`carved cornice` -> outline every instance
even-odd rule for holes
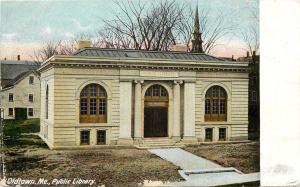
[[[160,62],[155,60],[149,61],[150,60],[139,61],[135,60],[137,59],[132,60],[128,60],[122,61],[115,59],[94,59],[91,61],[90,59],[72,58],[67,59],[61,57],[59,58],[52,58],[44,63],[39,70],[41,72],[50,67],[61,68],[85,68],[114,69],[118,69],[123,68],[121,69],[155,70],[169,70],[190,71],[213,72],[245,72],[243,73],[249,72],[248,64],[243,63],[229,62],[224,61],[210,62],[205,62],[183,61],[162,61]]]

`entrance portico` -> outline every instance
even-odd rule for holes
[[[120,97],[121,110],[122,108],[122,103],[127,106],[127,110],[122,110],[120,115],[123,122],[120,127],[127,127],[127,129],[123,131],[132,132],[132,138],[127,132],[127,136],[122,139],[133,139],[136,145],[141,142],[139,140],[146,138],[158,138],[165,137],[176,141],[185,140],[195,140],[195,130],[194,132],[195,125],[193,121],[195,118],[195,102],[192,98],[194,95],[193,89],[195,86],[195,81],[185,81],[189,85],[184,87],[185,83],[183,80],[138,80],[127,81],[128,86],[126,93],[121,90],[121,95],[125,94],[128,96]],[[128,109],[131,104],[133,105],[133,118],[128,118]],[[128,104],[131,95],[134,96],[133,103]],[[181,116],[182,111],[185,122],[182,123]],[[134,121],[129,123],[130,119],[134,119]],[[124,141],[119,140],[119,143],[124,143]],[[135,89],[130,89],[132,85]],[[131,94],[130,90],[135,91]],[[184,105],[188,106],[181,106],[182,102]],[[183,102],[180,100],[184,98]],[[126,118],[127,122],[123,119]],[[130,87],[128,84],[132,84]],[[182,108],[186,111],[185,113]]]

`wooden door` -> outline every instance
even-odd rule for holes
[[[168,108],[162,107],[148,107],[150,108],[145,108],[144,113],[144,137],[167,137],[168,135]]]

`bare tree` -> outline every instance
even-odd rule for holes
[[[34,51],[33,55],[31,57],[33,60],[37,65],[41,65],[41,63],[49,58],[54,55],[70,55],[72,54],[78,49],[77,46],[79,40],[91,40],[92,36],[93,35],[87,34],[79,34],[75,37],[78,39],[65,40],[63,41],[61,40],[57,41],[51,40],[44,42],[42,46],[38,49]]]
[[[59,52],[60,44],[61,46],[61,41],[55,41],[51,40],[44,43],[44,45],[40,48],[34,51],[34,52],[33,56],[31,56],[34,62],[38,65],[39,65],[44,61],[54,55],[57,55]]]
[[[139,2],[135,4],[131,1],[115,1],[117,7],[121,10],[121,14],[115,14],[115,18],[111,20],[105,20],[105,29],[98,33],[100,37],[102,46],[118,48],[127,48],[151,50],[170,50],[172,45],[176,44],[176,42],[185,43],[189,52],[191,45],[191,37],[193,30],[193,26],[194,14],[190,7],[185,4],[179,4],[174,1],[161,1],[159,4],[153,3],[148,4]],[[209,53],[219,44],[218,41],[233,30],[236,26],[223,22],[226,16],[220,11],[219,15],[215,16],[214,19],[209,19],[211,10],[205,9],[200,11],[200,22],[203,40],[204,39],[203,48],[206,53]]]
[[[258,1],[253,1],[253,2],[252,6],[249,7],[250,11],[250,22],[246,28],[242,29],[241,30],[240,32],[245,46],[245,50],[250,52],[251,56],[253,56],[254,52],[255,51],[259,51],[260,44],[259,35],[259,9],[257,8],[258,6]]]
[[[183,13],[186,7],[184,6],[180,6],[173,1],[161,1],[159,4],[151,3],[148,7],[146,3],[143,4],[139,1],[136,5],[133,1],[115,1],[116,5],[121,11],[122,15],[116,14],[114,19],[110,20],[104,20],[106,25],[104,30],[100,33],[100,37],[105,46],[120,48],[127,48],[151,50],[169,50],[171,46],[176,42],[173,33],[175,31],[175,27],[180,23],[183,18]]]
[[[241,32],[242,38],[246,47],[246,51],[249,51],[252,57],[254,52],[259,50],[259,35],[258,26],[254,25],[249,26],[251,27],[245,29]]]

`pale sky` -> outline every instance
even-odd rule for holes
[[[19,53],[22,59],[29,59],[35,49],[42,45],[46,40],[65,40],[74,38],[77,34],[85,33],[90,34],[100,29],[103,25],[103,19],[112,19],[114,14],[120,12],[114,4],[112,0],[58,0],[12,1],[13,0],[4,1],[0,0],[1,12],[1,17],[0,58],[15,59]],[[253,9],[258,12],[258,0],[199,0],[199,12],[202,9],[210,9],[212,18],[222,10],[226,16],[225,22],[229,24],[232,23],[238,25],[238,29],[221,40],[222,45],[215,49],[214,55],[219,56],[242,56],[245,54],[244,47],[239,30],[248,26],[253,20]],[[185,2],[195,8],[197,0],[176,0],[180,3]]]

